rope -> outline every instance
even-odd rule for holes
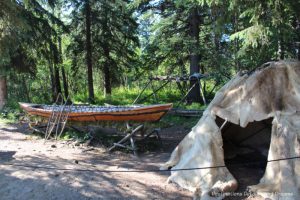
[[[169,172],[184,171],[199,170],[210,169],[223,168],[233,166],[244,166],[258,164],[263,164],[271,162],[277,162],[281,161],[299,159],[300,157],[300,156],[297,156],[293,157],[283,158],[264,161],[258,161],[242,163],[228,164],[226,165],[228,166],[222,165],[203,167],[188,168],[174,169],[166,169],[162,170],[158,169],[140,170],[109,170],[89,169],[79,169],[65,168],[61,168],[53,167],[28,165],[22,164],[4,163],[0,163],[0,166],[10,166],[27,168],[38,169],[58,170],[59,171],[71,171],[86,172],[90,172],[111,173],[133,173],[133,172],[137,173],[158,172]]]

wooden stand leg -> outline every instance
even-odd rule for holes
[[[161,142],[160,131],[162,130],[158,129],[155,129],[154,132],[156,135],[157,139]]]
[[[134,138],[133,138],[135,134],[143,129],[144,125],[140,125],[138,126],[133,130],[128,133],[130,134],[128,134],[118,142],[113,144],[113,146],[109,148],[109,152],[113,150],[114,148],[119,147],[128,149],[133,151],[134,155],[137,155],[137,152],[135,147]],[[130,140],[131,146],[131,148],[124,145],[128,140]]]
[[[133,137],[130,137],[130,141],[132,149],[133,152],[136,157],[137,155],[137,150],[136,150],[134,141]]]
[[[157,139],[160,140],[161,139],[160,136],[159,132],[162,130],[159,128],[157,128],[155,129],[146,135],[144,139],[148,138],[152,135],[155,134]]]
[[[143,136],[144,129],[144,125],[140,125],[135,128],[134,130],[128,131],[128,134],[118,142],[113,144],[108,150],[109,152],[113,150],[114,148],[118,147],[127,149],[133,151],[134,155],[136,156],[138,155],[136,147],[134,138],[135,134],[141,131]],[[159,140],[160,144],[162,143],[161,140],[160,133],[161,129],[160,128],[156,128],[145,136],[142,140],[144,140],[148,138],[152,135],[156,135],[154,136]],[[126,145],[127,141],[128,143],[129,141],[131,146]],[[129,130],[131,129],[131,128],[128,124],[127,126]]]

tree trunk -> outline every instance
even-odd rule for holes
[[[193,41],[193,44],[190,51],[191,53],[189,57],[190,57],[190,75],[192,75],[195,73],[199,73],[200,68],[199,64],[200,60],[200,56],[198,52],[199,45],[200,21],[197,8],[194,8],[191,13],[189,19],[189,33],[190,37]],[[196,84],[197,80],[191,80],[190,83],[190,87],[191,87],[196,83],[195,87],[192,89],[188,96],[188,101],[193,102],[199,102],[201,101],[200,92],[200,88],[198,83],[197,82]]]
[[[104,94],[107,95],[111,95],[111,84],[110,69],[109,67],[110,63],[109,48],[107,44],[102,48],[104,49],[104,53],[106,60],[103,70],[104,78]]]
[[[72,94],[76,94],[79,90],[76,80],[77,80],[77,76],[79,69],[79,67],[77,63],[78,61],[78,55],[75,51],[72,57],[72,61],[70,74],[71,78],[69,80],[71,91],[74,93]]]
[[[86,60],[87,68],[88,84],[88,88],[89,102],[92,103],[94,102],[94,95],[93,80],[93,76],[92,57],[92,52],[91,33],[91,10],[89,0],[86,0],[86,22]]]
[[[69,97],[68,84],[65,71],[64,67],[61,65],[62,80],[63,82],[64,94],[65,98],[68,98]],[[62,54],[62,50],[61,37],[58,37],[59,52],[60,54],[60,62],[62,65],[63,61]]]
[[[6,77],[2,75],[0,75],[0,110],[3,109],[3,108],[5,105],[7,101],[7,86]]]
[[[278,56],[280,60],[283,60],[285,56],[285,52],[282,40],[280,39],[278,42]]]
[[[61,69],[63,84],[64,90],[64,94],[65,98],[68,98],[69,97],[68,84],[66,75],[64,67],[61,68]]]
[[[283,35],[281,29],[283,28],[282,24],[279,24],[278,27],[276,27],[278,30],[279,39],[278,42],[278,56],[280,60],[283,60],[285,56],[285,52],[284,45]],[[281,19],[283,19],[283,12],[282,14],[283,9],[283,5],[279,2],[278,9],[279,9],[278,12]]]
[[[54,78],[55,82],[54,80],[55,86],[55,97],[57,97],[59,93],[61,93],[60,77],[59,73],[59,69],[57,65],[58,64],[54,64],[54,76],[55,74]]]
[[[56,98],[55,82],[54,73],[53,67],[51,62],[49,60],[49,67],[50,75],[51,85],[52,97],[52,101],[55,102]]]
[[[109,43],[104,43],[103,45],[103,49],[104,53],[105,61],[103,69],[104,79],[104,94],[107,95],[111,95],[111,84],[110,67],[110,54]],[[106,12],[102,14],[105,16],[105,19],[103,24],[104,38],[108,38],[111,37],[109,27],[109,22],[108,13]]]
[[[300,62],[300,19],[298,18],[297,18],[296,22],[297,26],[296,24],[296,30],[298,37],[298,45],[297,43],[298,47],[297,52],[297,57]]]
[[[298,48],[298,52],[297,55],[298,53],[297,57],[300,62],[300,43],[299,41]]]
[[[24,76],[22,76],[23,87],[24,89],[25,95],[27,102],[30,102],[30,98],[29,91],[27,85],[26,80]]]
[[[237,39],[234,39],[234,61],[235,69],[237,72],[241,70],[241,65],[238,57],[238,53],[240,49],[240,43],[239,39],[235,38]],[[234,16],[233,25],[234,33],[238,32],[239,30],[239,13],[241,13],[237,10],[236,9]]]

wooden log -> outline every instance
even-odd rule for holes
[[[201,117],[204,111],[205,110],[189,110],[174,108],[175,109],[171,109],[168,113],[168,114],[173,115],[183,116],[190,117]]]

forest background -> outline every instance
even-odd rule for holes
[[[208,75],[201,86],[206,97],[211,100],[215,92],[240,70],[251,70],[268,61],[284,59],[300,59],[300,0],[133,0],[0,0],[0,109],[18,109],[17,102],[52,103],[59,93],[69,96],[73,103],[112,104],[131,104],[148,81],[149,77],[158,75],[187,76],[197,73]],[[179,101],[183,96],[175,83],[163,88],[157,95],[158,102],[154,95],[139,103],[160,103]],[[193,102],[201,101],[198,84],[187,98]],[[153,88],[159,88],[162,82],[156,81],[143,95],[149,95]],[[184,89],[188,90],[191,84],[186,81]],[[198,108],[202,105],[193,103],[190,107]]]

